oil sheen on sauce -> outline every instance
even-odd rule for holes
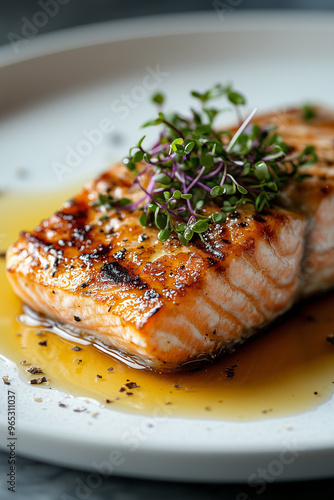
[[[27,326],[16,319],[22,312],[22,305],[11,290],[5,275],[5,260],[2,255],[0,262],[0,287],[1,291],[0,312],[0,353],[17,364],[21,377],[29,384],[31,380],[43,375],[29,373],[27,369],[34,365],[41,368],[48,381],[36,387],[43,397],[43,388],[50,387],[62,390],[74,396],[91,397],[113,410],[149,415],[159,406],[164,405],[169,416],[237,420],[255,420],[296,414],[318,406],[328,400],[334,392],[334,345],[325,339],[334,332],[334,294],[310,301],[278,326],[274,326],[266,333],[250,342],[234,354],[197,372],[165,374],[132,368],[110,356],[83,338],[64,336],[42,326]],[[0,232],[0,252],[4,252],[8,245],[16,239],[19,231],[31,229],[60,206],[72,193],[33,195],[2,194],[0,198],[1,221]]]

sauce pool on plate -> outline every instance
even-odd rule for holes
[[[196,372],[164,374],[141,369],[136,369],[115,358],[83,337],[71,335],[51,327],[47,323],[22,321],[22,305],[11,290],[5,275],[5,260],[2,255],[0,262],[0,285],[2,292],[0,307],[1,332],[0,339],[0,353],[17,364],[21,376],[27,383],[38,384],[40,388],[50,387],[62,390],[74,396],[90,397],[115,410],[150,415],[159,410],[164,416],[237,420],[252,420],[296,414],[318,406],[328,400],[334,392],[334,346],[331,341],[334,330],[333,294],[310,301],[295,309],[293,313],[278,326],[273,326],[264,334],[248,343],[234,354]],[[50,215],[71,193],[58,193],[41,195],[3,194],[0,199],[1,213],[8,215],[2,218],[0,230],[0,250],[2,254],[22,229],[31,229],[39,223],[42,217]]]

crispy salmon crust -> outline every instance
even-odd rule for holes
[[[334,182],[326,172],[331,169],[326,156],[326,164],[314,167],[315,176],[298,185],[292,183],[282,195],[281,205],[258,215],[250,204],[229,215],[225,223],[210,226],[202,243],[199,239],[184,247],[173,237],[164,243],[157,240],[157,230],[151,227],[143,228],[139,221],[140,212],[130,213],[119,209],[108,212],[108,220],[100,220],[104,210],[94,204],[100,193],[138,200],[142,193],[132,183],[131,173],[122,165],[117,165],[91,183],[33,231],[21,233],[19,240],[9,248],[7,255],[8,278],[15,292],[23,302],[38,312],[82,330],[135,359],[138,363],[156,370],[171,370],[190,366],[200,360],[211,360],[224,353],[230,352],[247,338],[288,310],[301,295],[332,286],[334,279],[334,211],[330,211],[334,203]],[[300,112],[293,111],[292,123],[300,121]],[[326,231],[326,216],[332,228]],[[208,206],[207,211],[216,211],[218,207]],[[315,168],[320,168],[322,173],[318,175]]]
[[[315,145],[318,161],[314,165],[302,168],[303,172],[312,175],[300,183],[292,182],[285,188],[280,199],[281,205],[305,215],[308,221],[308,230],[305,253],[305,257],[302,264],[301,277],[303,283],[302,294],[306,296],[333,287],[334,279],[334,129],[334,113],[324,108],[314,106],[314,117],[306,121],[303,118],[303,112],[299,109],[291,109],[286,111],[261,116],[257,122],[264,124],[270,123],[278,127],[278,132],[294,151],[296,156],[304,149],[305,145]]]

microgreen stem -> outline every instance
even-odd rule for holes
[[[253,110],[239,128],[232,138],[226,149],[226,152],[230,152],[233,146],[236,142],[238,138],[242,133],[252,119],[256,113],[257,112],[257,108],[255,107]]]
[[[243,96],[229,87],[218,84],[204,93],[192,92],[192,96],[200,101],[201,107],[196,110],[192,107],[190,117],[184,117],[174,112],[167,121],[161,111],[155,120],[146,123],[145,126],[163,125],[163,129],[159,135],[159,139],[148,152],[141,145],[146,135],[131,149],[125,163],[130,170],[138,173],[134,181],[134,186],[145,194],[137,202],[129,203],[127,199],[115,200],[109,195],[101,195],[97,204],[105,206],[104,211],[119,206],[126,210],[137,210],[142,203],[145,211],[141,221],[143,225],[156,226],[159,230],[158,238],[165,242],[173,231],[184,246],[196,235],[204,242],[203,234],[209,230],[210,224],[224,223],[228,213],[237,210],[247,203],[252,203],[257,213],[274,203],[283,188],[292,179],[301,181],[306,174],[298,172],[299,167],[315,163],[317,159],[314,147],[308,146],[299,154],[291,154],[288,147],[270,125],[260,127],[250,123],[257,112],[257,107],[242,121],[240,107],[246,102]],[[214,120],[221,110],[208,106],[208,101],[224,96],[234,106],[240,125],[226,146],[225,138],[231,135],[225,131],[220,132],[213,125]],[[157,93],[153,100],[161,110],[163,96]],[[203,210],[208,205],[212,206],[217,212]],[[177,221],[182,224],[174,225]]]
[[[168,127],[172,129],[183,139],[185,139],[185,138],[182,132],[171,123],[169,121],[165,120],[163,120],[163,122],[161,123],[163,123],[168,126]]]

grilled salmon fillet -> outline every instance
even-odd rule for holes
[[[139,213],[115,208],[104,221],[102,208],[94,205],[99,193],[139,200],[141,193],[138,187],[132,185],[132,174],[122,165],[117,165],[86,186],[82,191],[31,232],[22,232],[18,241],[7,251],[7,274],[12,287],[21,300],[31,308],[56,320],[78,328],[87,335],[128,356],[139,364],[157,370],[171,370],[194,367],[198,362],[212,360],[222,354],[232,352],[238,345],[289,309],[301,296],[331,287],[334,283],[334,178],[332,166],[334,162],[334,120],[331,114],[319,109],[316,118],[305,124],[298,109],[256,119],[276,123],[283,138],[297,153],[307,144],[313,144],[318,148],[319,162],[311,168],[313,176],[298,184],[293,182],[285,189],[277,206],[260,214],[249,204],[230,214],[224,223],[212,225],[204,235],[204,242],[197,238],[184,248],[176,237],[164,242],[157,240],[158,230],[152,227],[143,228],[139,221]],[[211,204],[204,210],[214,212],[219,209]]]
[[[277,126],[282,139],[294,149],[296,155],[302,151],[307,143],[315,146],[318,159],[317,163],[311,166],[302,168],[301,171],[312,175],[301,183],[292,182],[285,188],[280,200],[282,206],[302,213],[308,218],[308,234],[302,268],[301,277],[303,281],[303,295],[309,295],[315,292],[328,289],[333,286],[334,278],[334,129],[334,113],[320,107],[314,107],[314,117],[306,122],[303,118],[301,109],[294,109],[269,115],[264,115],[257,120],[260,124],[269,123]]]

